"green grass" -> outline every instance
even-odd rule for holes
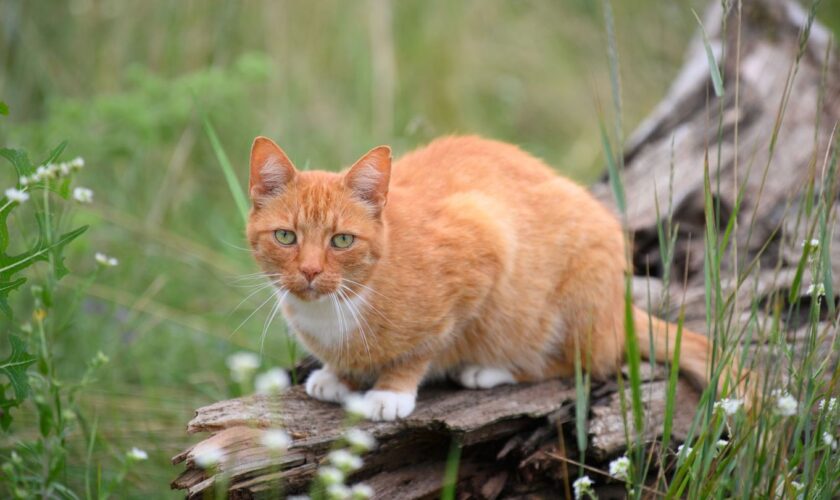
[[[224,359],[237,350],[260,352],[260,335],[269,307],[250,315],[268,298],[266,290],[247,298],[260,283],[244,241],[243,210],[242,185],[247,185],[247,153],[254,135],[268,135],[282,145],[298,165],[336,170],[376,144],[389,143],[399,154],[444,133],[478,133],[516,143],[581,182],[591,182],[602,173],[605,146],[611,171],[619,171],[621,138],[658,102],[678,69],[684,49],[697,24],[691,9],[702,10],[704,2],[683,0],[666,5],[652,0],[613,3],[614,32],[604,34],[602,9],[596,2],[419,1],[394,2],[391,32],[374,32],[370,2],[167,2],[156,0],[120,7],[104,2],[42,2],[0,0],[0,98],[10,109],[0,117],[0,145],[27,149],[33,158],[44,159],[57,144],[68,141],[63,157],[83,156],[88,164],[73,181],[96,192],[93,205],[81,205],[50,198],[58,216],[50,226],[58,235],[87,224],[87,232],[67,246],[65,256],[71,274],[56,282],[48,326],[51,366],[58,380],[82,381],[98,351],[111,358],[76,395],[77,423],[70,423],[61,448],[68,450],[67,466],[55,479],[82,496],[102,491],[126,472],[121,497],[181,497],[167,488],[176,471],[168,459],[193,441],[183,430],[195,407],[242,392],[230,379]],[[28,285],[55,280],[41,263],[26,272],[29,283],[11,296],[16,322],[0,319],[0,349],[6,349],[9,330],[19,335],[38,304]],[[40,433],[32,408],[15,413],[14,433],[0,436],[0,462],[9,459],[8,448],[17,440],[34,440]],[[292,349],[278,320],[262,349],[262,367],[289,366]],[[9,218],[11,237],[10,249],[21,252],[34,236],[35,214],[25,206]],[[620,112],[609,134],[597,105],[610,95]],[[148,451],[151,459],[122,470],[125,451],[135,445]],[[98,269],[92,257],[98,250],[120,258],[117,268]],[[394,55],[394,74],[378,71],[391,50]],[[16,174],[3,168],[0,188],[13,186]],[[824,19],[840,19],[840,7],[826,4]],[[829,223],[823,215],[818,226],[823,235]],[[608,45],[612,45],[615,65],[607,60]]]

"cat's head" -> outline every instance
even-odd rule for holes
[[[281,288],[304,300],[315,300],[346,286],[355,290],[368,279],[384,251],[385,238],[382,214],[387,198],[391,160],[391,149],[384,145],[373,149],[342,173],[297,170],[282,149],[269,139],[259,136],[253,143],[250,160],[250,195],[252,206],[247,227],[247,235],[255,258],[264,272]]]

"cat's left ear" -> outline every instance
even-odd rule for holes
[[[344,182],[347,187],[351,189],[356,196],[373,207],[378,215],[386,204],[391,170],[391,149],[387,146],[379,146],[371,150],[355,163],[345,175]]]

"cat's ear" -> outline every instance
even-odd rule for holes
[[[293,180],[297,172],[294,166],[282,149],[270,139],[260,136],[255,139],[251,149],[250,162],[250,180],[249,191],[252,202],[256,205],[262,200],[268,197],[275,196],[283,192],[288,183]]]
[[[386,202],[387,198],[391,167],[391,149],[387,146],[379,146],[371,150],[355,163],[345,175],[344,184],[359,198],[373,207],[378,216]]]

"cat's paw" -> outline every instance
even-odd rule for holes
[[[325,368],[321,368],[312,372],[306,381],[305,388],[306,392],[309,396],[322,401],[333,402],[343,402],[350,392],[349,387],[345,384],[332,372]]]
[[[465,388],[476,389],[487,389],[495,387],[499,385],[516,383],[516,379],[508,370],[501,368],[485,367],[477,365],[468,365],[461,370],[457,377],[458,382]]]
[[[412,393],[381,390],[369,390],[364,395],[362,408],[367,419],[377,421],[392,421],[398,418],[405,418],[415,409],[416,394]]]

